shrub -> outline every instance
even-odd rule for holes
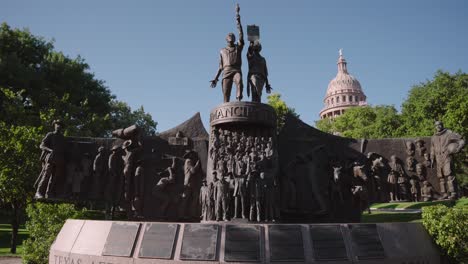
[[[436,243],[442,250],[444,254],[457,263],[467,263],[468,257],[468,207],[456,207],[450,208],[444,205],[434,205],[436,206],[423,207],[422,214],[423,224]]]
[[[48,263],[48,258],[50,247],[67,219],[74,218],[81,218],[82,214],[82,211],[76,209],[74,205],[70,204],[54,204],[35,202],[37,203],[29,204],[26,210],[28,216],[28,220],[26,223],[26,227],[30,233],[30,237],[23,243],[23,263],[32,264],[44,264]]]

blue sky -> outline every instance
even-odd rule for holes
[[[294,107],[304,121],[313,125],[323,105],[323,99],[328,83],[335,76],[339,48],[343,48],[349,72],[359,80],[371,105],[390,104],[399,108],[411,86],[431,78],[438,69],[451,72],[468,71],[468,1],[374,1],[313,1],[305,0],[283,1],[263,1],[239,0],[244,31],[249,23],[260,25],[263,54],[267,59],[271,83],[275,91],[280,93],[289,106]],[[33,1],[2,1],[0,8],[0,21],[19,28],[28,27],[33,34],[55,40],[55,48],[72,57],[79,55],[85,58],[98,79],[104,80],[112,93],[135,108],[143,105],[158,123],[158,131],[164,131],[184,121],[199,110],[207,128],[210,109],[222,102],[221,87],[209,89],[209,82],[215,75],[218,65],[219,49],[225,46],[225,35],[229,32],[236,32],[234,7],[236,2],[227,0],[193,1],[170,0],[164,1],[60,1]],[[244,83],[247,70],[244,50]]]

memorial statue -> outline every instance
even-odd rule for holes
[[[123,144],[122,149],[124,149],[125,153],[122,158],[124,165],[123,171],[124,181],[124,199],[126,203],[127,210],[127,214],[130,215],[133,210],[134,216],[139,217],[139,215],[134,215],[140,213],[138,210],[134,210],[134,205],[135,201],[137,204],[141,201],[136,201],[136,197],[135,190],[136,189],[132,189],[132,186],[141,186],[144,182],[142,177],[137,177],[137,165],[142,171],[142,160],[140,157],[142,153],[143,149],[141,138],[141,129],[137,125],[133,125],[126,128],[118,129],[112,132],[112,135],[122,139],[126,140]],[[140,166],[137,164],[139,162]]]
[[[410,179],[410,183],[411,187],[410,189],[411,193],[411,197],[413,202],[417,202],[418,200],[418,191],[417,182],[419,182],[415,179]]]
[[[417,138],[415,141],[416,149],[418,153],[418,155],[422,157],[426,152],[425,142],[421,138]]]
[[[257,222],[260,222],[261,220],[262,205],[261,203],[264,197],[264,195],[261,180],[258,178],[259,176],[257,172],[255,172],[250,174],[248,179],[247,180],[247,186],[250,197],[250,205],[249,220],[251,221],[255,221],[255,215],[256,217]]]
[[[427,202],[427,201],[431,201],[433,197],[433,193],[432,188],[428,182],[429,181],[424,181],[421,190],[421,197],[422,201]]]
[[[265,173],[261,171],[260,176],[260,181],[262,182],[262,186],[264,198],[262,202],[261,200],[262,205],[264,221],[270,222],[274,222],[276,221],[275,216],[276,218],[275,211],[275,192],[274,187],[275,184],[273,179],[265,179]]]
[[[233,83],[235,83],[237,88],[236,99],[239,101],[241,101],[243,97],[242,93],[243,91],[243,87],[241,67],[242,62],[241,58],[242,52],[244,46],[244,42],[243,31],[239,12],[240,8],[237,3],[236,10],[236,16],[237,26],[239,33],[239,41],[236,45],[235,41],[236,39],[234,33],[229,33],[226,38],[227,44],[226,48],[221,49],[220,54],[220,61],[219,68],[215,77],[211,82],[211,87],[215,88],[219,79],[221,72],[223,72],[222,86],[224,98],[225,103],[230,101],[230,97]]]
[[[242,157],[239,153],[237,160],[236,159],[235,183],[233,195],[234,199],[234,218],[239,218],[238,212],[241,211],[241,216],[244,220],[246,218],[245,213],[247,200],[246,179],[248,172],[248,165]]]
[[[142,162],[142,160],[139,160],[136,162],[136,166],[134,178],[134,190],[133,194],[134,197],[132,203],[132,209],[134,212],[134,216],[135,218],[139,218],[143,217],[143,213],[144,183],[144,170]]]
[[[220,220],[228,221],[227,213],[228,209],[229,193],[229,186],[228,181],[227,183],[222,175],[217,175],[217,173],[213,171],[213,175],[219,180],[214,183],[214,191],[215,207],[215,211],[216,221],[222,221]]]
[[[208,185],[206,179],[202,179],[202,185],[200,189],[200,195],[199,199],[201,206],[201,220],[204,221],[210,221],[212,217],[212,213],[211,213],[213,206],[213,202],[212,198],[213,192],[212,186]]]
[[[416,166],[416,175],[419,181],[422,182],[425,180],[426,180],[425,173],[425,169],[423,165],[419,163]]]
[[[42,170],[37,180],[37,187],[35,197],[36,199],[51,198],[55,193],[55,184],[58,177],[65,177],[65,161],[64,157],[65,149],[65,139],[63,135],[63,123],[59,120],[53,120],[54,132],[47,133],[39,146],[42,151],[40,158],[42,165]]]
[[[396,155],[392,155],[389,160],[391,160],[389,164],[390,168],[390,172],[387,178],[387,181],[389,185],[390,202],[397,201],[399,201],[399,196],[397,182],[398,184],[398,179],[404,172],[401,165],[398,161]]]
[[[109,155],[108,162],[109,182],[107,186],[106,197],[111,216],[112,217],[115,211],[116,207],[118,207],[121,201],[124,179],[123,180],[122,160],[122,156],[121,147],[118,145],[114,145],[111,149],[111,154]]]
[[[266,61],[264,57],[260,53],[262,47],[259,41],[258,40],[254,41],[251,41],[248,49],[247,56],[249,68],[247,79],[247,93],[249,97],[252,92],[252,102],[261,102],[261,99],[263,87],[265,84],[266,92],[270,93],[272,89],[269,83],[268,78],[268,73]]]
[[[156,174],[160,177],[156,185],[153,190],[153,195],[159,199],[160,205],[159,209],[162,215],[165,217],[167,213],[167,209],[169,205],[170,201],[170,197],[167,191],[167,187],[175,183],[176,177],[176,157],[173,156],[171,166],[168,167],[163,171]],[[167,176],[162,177],[165,173]]]
[[[102,146],[98,148],[98,153],[95,157],[94,161],[93,162],[93,191],[95,198],[99,199],[101,197],[103,190],[103,188],[105,185],[104,179],[106,175],[107,170],[105,153],[104,152],[105,148]]]
[[[196,152],[192,150],[187,151],[183,157],[185,159],[183,168],[184,172],[184,187],[182,195],[181,194],[182,200],[182,204],[180,210],[180,215],[184,218],[190,217],[191,213],[190,213],[193,208],[196,208],[198,187],[196,183],[197,180],[195,176],[198,174],[200,167],[200,160],[199,160]],[[194,189],[197,188],[197,190]]]
[[[431,152],[432,164],[436,163],[437,177],[439,178],[440,192],[442,195],[441,199],[449,198],[450,199],[457,199],[456,186],[456,179],[453,173],[452,155],[458,153],[463,147],[465,143],[464,139],[460,135],[445,128],[441,121],[436,121],[435,124],[436,133],[431,137]]]

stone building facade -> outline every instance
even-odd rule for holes
[[[337,65],[338,65],[338,71],[336,77],[330,81],[324,100],[324,108],[320,112],[320,119],[329,118],[333,118],[342,114],[351,107],[367,105],[366,96],[362,90],[360,82],[353,76],[348,73],[347,67],[347,63],[340,49]]]

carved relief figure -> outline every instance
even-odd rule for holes
[[[332,167],[333,169],[333,177],[331,181],[331,184],[330,199],[333,203],[335,201],[335,197],[339,197],[339,203],[343,203],[343,196],[341,188],[342,167],[343,166],[338,166],[336,165]]]
[[[65,146],[65,139],[63,135],[63,123],[59,120],[53,120],[54,132],[50,132],[45,136],[40,145],[42,152],[40,157],[42,164],[42,170],[37,181],[38,182],[35,197],[36,199],[51,198],[55,193],[55,184],[58,177],[65,177],[65,162],[64,158]]]
[[[399,201],[398,188],[397,184],[398,180],[399,177],[404,173],[402,168],[397,159],[396,155],[392,155],[390,158],[390,162],[389,164],[390,168],[390,172],[387,178],[387,181],[389,185],[390,202],[397,201]]]
[[[422,182],[426,180],[425,169],[425,167],[421,164],[417,164],[416,167],[416,175],[419,181]]]
[[[218,180],[214,184],[215,209],[216,221],[222,221],[220,220],[228,221],[228,217],[227,214],[228,210],[229,192],[229,186],[228,182],[226,182],[223,176],[219,175],[215,172],[213,172],[214,176],[216,176]]]
[[[142,165],[143,165],[141,160],[137,160],[136,164],[134,184],[134,197],[132,203],[132,209],[134,212],[134,217],[142,217],[143,215],[143,206],[144,178],[144,170]]]
[[[246,180],[246,176],[248,172],[248,164],[239,156],[236,162],[235,184],[234,189],[233,195],[234,201],[234,218],[239,218],[238,212],[241,211],[241,216],[244,220],[246,217],[245,215],[247,199]]]
[[[421,197],[424,202],[431,201],[433,197],[433,193],[432,188],[428,182],[429,181],[424,181],[421,190]]]
[[[201,211],[201,220],[203,221],[207,221],[211,220],[211,214],[210,212],[213,206],[212,203],[212,199],[211,194],[212,196],[212,191],[210,187],[207,183],[206,179],[202,179],[202,185],[200,191],[200,196],[199,198],[202,210]]]
[[[103,189],[105,182],[104,182],[107,170],[105,153],[104,152],[105,148],[102,146],[98,148],[98,153],[95,158],[93,162],[93,191],[95,198],[99,199],[101,197]]]
[[[413,156],[408,156],[406,159],[406,166],[408,170],[409,171],[414,172],[415,170],[415,166],[417,162]]]
[[[410,179],[410,183],[411,187],[410,192],[411,190],[411,198],[412,198],[411,200],[415,202],[418,201],[418,191],[417,182],[419,182],[415,179]]]
[[[176,160],[173,156],[171,166],[167,167],[166,170],[156,174],[160,177],[156,185],[153,190],[153,194],[158,200],[159,198],[160,205],[159,209],[163,217],[166,217],[167,213],[167,209],[169,205],[170,201],[170,197],[167,188],[170,185],[174,184],[176,179]],[[163,177],[162,175],[168,175]]]
[[[244,44],[243,30],[239,13],[240,9],[238,4],[236,7],[236,16],[237,26],[239,33],[239,41],[237,44],[235,43],[236,39],[234,33],[229,33],[226,38],[227,43],[227,47],[222,49],[220,52],[220,61],[219,68],[216,75],[214,79],[210,81],[212,88],[216,87],[220,74],[223,72],[222,86],[224,98],[224,102],[229,102],[233,83],[235,83],[237,87],[237,91],[236,98],[239,102],[243,97],[242,93],[243,89],[243,86],[241,68],[242,61],[241,57]]]
[[[371,213],[369,205],[369,196],[367,187],[367,183],[368,179],[365,170],[365,165],[361,165],[357,162],[354,162],[353,171],[352,185],[351,190],[355,203],[358,204],[360,211],[366,210],[367,209],[369,214]]]
[[[441,121],[436,121],[435,124],[436,133],[431,137],[431,152],[432,164],[436,163],[437,176],[439,179],[441,198],[457,199],[456,186],[456,180],[452,170],[452,155],[459,152],[463,147],[465,143],[464,139],[460,135],[445,128]]]
[[[191,208],[195,208],[194,204],[195,205],[197,201],[196,197],[198,197],[195,190],[196,186],[196,176],[200,168],[200,161],[195,151],[191,150],[186,153],[183,157],[185,159],[184,166],[184,189],[182,195],[182,203],[180,215],[183,217],[188,217],[190,214]]]
[[[121,162],[122,160],[122,156],[121,147],[118,145],[114,145],[111,149],[111,154],[109,155],[108,162],[109,181],[107,189],[107,199],[110,204],[111,216],[113,216],[115,209],[120,203],[122,195],[124,179],[123,178]]]
[[[419,156],[421,157],[426,153],[426,149],[424,140],[420,139],[422,138],[417,138],[415,141],[416,149]]]

